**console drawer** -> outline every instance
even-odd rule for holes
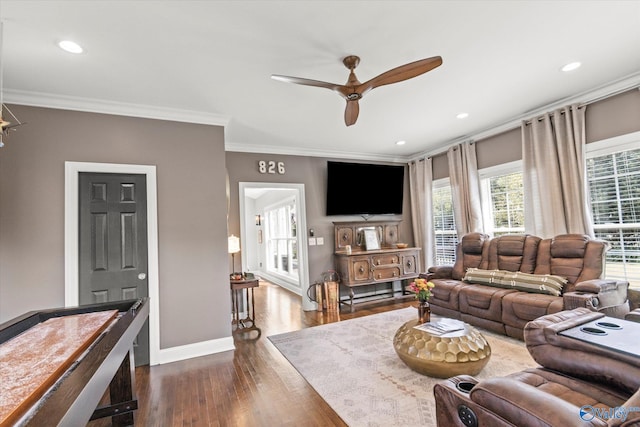
[[[375,255],[370,258],[372,258],[372,262],[374,266],[387,265],[396,265],[400,263],[398,254],[385,254],[381,255]]]
[[[383,268],[376,268],[373,272],[373,276],[374,280],[381,281],[385,281],[397,279],[401,277],[400,267],[387,267]]]

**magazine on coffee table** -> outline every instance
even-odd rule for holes
[[[419,325],[413,327],[416,329],[421,330],[429,333],[433,335],[442,335],[464,329],[464,323],[458,320],[452,319],[442,319],[435,322],[429,322]]]

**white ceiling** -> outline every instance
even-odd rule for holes
[[[226,150],[380,159],[407,159],[420,153],[435,152],[462,138],[477,136],[563,100],[592,96],[591,90],[640,84],[640,1],[149,1],[0,1],[3,29],[4,102],[167,118],[204,123],[225,124]],[[362,57],[356,73],[361,82],[404,63],[437,55],[443,56],[443,65],[430,72],[407,81],[374,89],[360,101],[360,117],[354,126],[346,127],[343,119],[345,100],[327,89],[282,83],[269,78],[275,73],[343,84],[349,75],[340,60],[351,53]],[[85,53],[73,56],[55,46],[61,39],[72,39],[85,47]],[[581,61],[584,66],[568,74],[558,70],[570,61]],[[459,112],[470,113],[466,120],[455,119]],[[407,140],[404,146],[394,145],[397,140]]]

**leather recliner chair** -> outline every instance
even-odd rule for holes
[[[479,381],[468,375],[457,376],[437,384],[434,388],[438,426],[474,427],[479,426],[545,426],[554,427],[577,426],[640,426],[640,357],[560,335],[562,331],[602,318],[604,314],[591,311],[584,307],[544,316],[526,324],[524,339],[530,354],[542,366],[506,376]],[[628,340],[637,340],[637,336],[631,334]]]

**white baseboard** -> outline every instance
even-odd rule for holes
[[[164,349],[160,349],[159,356],[154,365],[159,364],[164,364],[201,356],[227,351],[234,350],[235,348],[233,338],[232,336],[223,338],[207,341]]]

